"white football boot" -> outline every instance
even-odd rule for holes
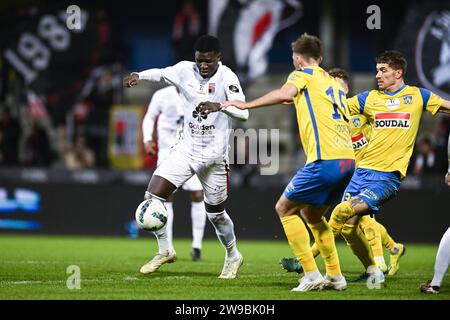
[[[217,278],[226,279],[234,279],[236,276],[237,272],[242,265],[243,263],[243,257],[239,252],[239,255],[237,259],[232,260],[226,259],[221,273],[219,277]]]
[[[345,278],[343,275],[342,278],[340,280],[336,280],[336,277],[331,277],[327,275],[325,278],[325,285],[324,287],[328,289],[333,289],[338,291],[342,291],[346,289],[347,289],[347,283]]]
[[[140,272],[143,274],[147,274],[152,273],[156,271],[164,264],[168,263],[172,263],[176,261],[176,253],[174,249],[172,252],[167,252],[166,254],[162,254],[158,253],[154,258],[147,263],[141,267]]]
[[[312,280],[306,276],[302,277],[299,281],[299,285],[295,288],[294,288],[290,291],[300,292],[304,292],[316,290],[319,291],[323,289],[325,285],[325,280],[322,275],[319,275],[316,279]]]

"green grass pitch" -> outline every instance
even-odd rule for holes
[[[148,237],[136,239],[95,237],[39,236],[33,235],[0,235],[0,300],[15,299],[93,299],[202,300],[332,300],[336,299],[353,300],[409,299],[419,300],[450,300],[450,277],[446,277],[439,295],[426,295],[419,292],[418,287],[420,283],[432,277],[437,245],[417,245],[407,244],[407,252],[402,259],[399,273],[395,276],[386,278],[386,284],[380,289],[368,289],[365,283],[351,283],[345,292],[328,291],[304,293],[290,292],[293,287],[297,286],[298,275],[284,272],[278,262],[281,257],[290,257],[291,253],[286,241],[255,241],[239,240],[238,246],[244,257],[244,264],[239,273],[238,278],[231,280],[218,279],[223,263],[224,251],[217,240],[209,239],[204,242],[202,262],[192,262],[190,256],[190,240],[175,239],[178,261],[172,264],[165,265],[156,273],[144,276],[139,273],[140,266],[152,257],[157,250],[156,240]],[[344,275],[349,279],[357,277],[362,272],[362,266],[343,243],[339,241],[338,250]],[[67,269],[71,264],[80,267],[81,286],[79,290],[69,290],[66,283],[69,276]],[[324,272],[323,262],[319,259],[320,270]]]

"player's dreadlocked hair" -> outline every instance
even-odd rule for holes
[[[339,68],[334,68],[332,69],[331,69],[327,72],[334,78],[339,78],[343,80],[344,82],[348,84],[349,82],[349,75],[346,70]]]
[[[318,61],[322,56],[322,42],[318,37],[304,33],[294,42],[292,44],[292,48],[293,52],[299,54],[308,58],[312,58]]]
[[[377,56],[376,61],[376,63],[385,63],[389,65],[392,69],[397,70],[402,70],[402,76],[404,77],[406,73],[407,67],[407,62],[405,58],[402,53],[396,51],[390,50],[392,51],[386,51]]]
[[[209,52],[214,52],[219,53],[220,51],[220,45],[219,41],[216,37],[209,35],[204,35],[199,37],[196,41],[194,46],[194,50],[202,53]]]

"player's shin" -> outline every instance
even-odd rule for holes
[[[367,270],[368,266],[372,266],[376,264],[374,258],[372,251],[366,237],[364,235],[359,227],[359,224],[355,225],[345,224],[342,230],[341,235],[342,235],[354,254],[355,254]]]
[[[170,216],[170,214],[172,214],[172,223],[173,221],[173,209],[171,213],[167,210],[168,212],[168,221],[164,227],[157,231],[153,232],[153,233],[157,239],[158,245],[158,253],[164,255],[166,255],[174,251],[171,235],[169,240],[168,228]],[[144,197],[144,199],[149,199],[152,197],[157,201],[165,202],[164,200],[151,194],[150,192],[146,191]],[[167,203],[164,204],[166,208],[167,209]],[[172,229],[171,225],[170,229]]]
[[[158,245],[158,253],[163,255],[167,255],[168,252],[172,252],[173,250],[173,244],[172,246],[168,239],[167,229],[167,225],[157,231],[153,232],[157,239]]]
[[[386,229],[382,224],[378,224],[378,230],[379,228],[382,244],[386,249],[390,251],[396,248],[396,242],[391,238]]]
[[[318,269],[310,248],[310,239],[308,231],[304,223],[300,217],[296,215],[292,215],[286,216],[280,218],[281,222],[289,244],[295,256],[300,262],[303,268],[306,276],[309,273],[316,272]]]
[[[323,258],[325,263],[326,269],[326,274],[331,277],[337,276],[341,274],[341,272],[337,250],[336,249],[334,236],[332,230],[324,218],[322,216],[322,220],[318,223],[314,224],[308,224],[309,227],[315,239],[315,243]]]
[[[363,216],[360,221],[360,225],[364,231],[364,234],[372,250],[373,255],[376,263],[380,269],[384,272],[388,269],[387,268],[384,258],[383,253],[383,249],[380,230],[379,226],[382,226],[375,219],[368,216]]]
[[[206,221],[206,215],[204,203],[203,201],[199,202],[192,202],[191,207],[192,232],[193,237],[192,248],[202,249],[202,243],[204,232],[205,225]]]
[[[170,245],[171,246],[173,246],[173,223],[174,219],[173,204],[172,202],[165,202],[165,204],[164,204],[167,211],[168,216],[167,219],[166,228],[167,238]]]
[[[236,239],[234,231],[234,225],[231,219],[225,210],[221,212],[213,213],[207,212],[208,218],[213,225],[215,229],[217,236],[219,240],[226,250],[226,259],[236,259],[240,256],[236,246]]]

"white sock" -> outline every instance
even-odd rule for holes
[[[153,232],[157,239],[159,249],[158,252],[160,254],[166,255],[174,250],[173,245],[171,242],[169,242],[166,229],[167,225],[161,229],[155,232]]]
[[[167,210],[168,217],[167,221],[166,226],[167,237],[170,244],[173,245],[173,223],[174,219],[173,204],[172,202],[165,202],[165,206]]]
[[[444,234],[440,242],[435,262],[434,271],[434,276],[430,286],[441,286],[443,279],[448,268],[450,263],[450,227]]]
[[[172,238],[171,232],[172,234],[172,227],[170,224],[170,239],[168,233],[169,221],[172,220],[173,222],[173,216],[172,203],[168,202],[164,204],[167,210],[168,214],[168,220],[165,226],[159,230],[152,233],[156,236],[159,248],[158,253],[166,255],[174,250],[172,241],[171,236]],[[172,218],[170,218],[170,213],[171,210],[172,214]],[[161,201],[160,199],[156,198],[153,199]],[[168,210],[170,206],[170,211]],[[170,204],[169,206],[167,205]]]
[[[206,213],[204,203],[203,201],[199,202],[192,202],[191,205],[192,234],[193,238],[192,247],[200,249],[202,248],[202,241],[204,233],[204,230],[206,222]]]
[[[374,258],[376,262],[379,262],[381,264],[386,264],[383,256],[375,256]]]
[[[305,277],[309,278],[308,279],[313,281],[314,280],[321,276],[321,272],[320,274],[319,270],[316,270],[312,272],[307,272],[305,273]]]
[[[381,273],[381,272],[377,266],[375,265],[371,265],[367,267],[366,272],[367,274],[374,275]]]
[[[213,225],[215,229],[218,238],[226,250],[226,259],[231,259],[233,260],[237,258],[239,252],[236,246],[236,238],[234,232],[234,225],[231,219],[225,210],[218,213],[211,213],[207,212],[208,218]]]
[[[343,275],[341,274],[333,276],[328,276],[327,274],[327,277],[335,281],[340,281],[344,279]]]

